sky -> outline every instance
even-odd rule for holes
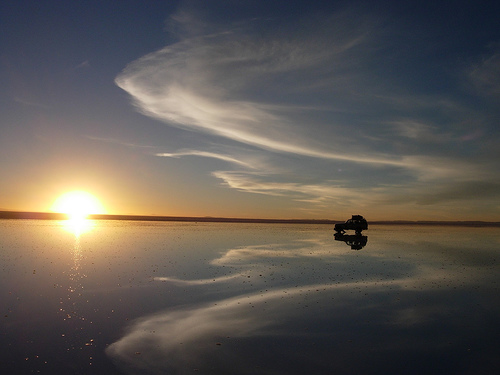
[[[252,1],[248,0],[180,1],[2,1],[0,3],[0,210],[48,211],[57,197],[70,190],[84,190],[98,197],[108,213],[119,214],[326,219],[343,220],[356,213],[373,220],[475,220],[500,221],[500,3],[491,1]]]

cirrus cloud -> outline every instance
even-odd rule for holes
[[[401,196],[408,195],[407,204],[426,201],[437,207],[451,198],[438,194],[432,199],[412,199],[424,196],[426,190],[438,188],[442,191],[455,191],[452,198],[474,205],[478,194],[468,195],[471,184],[497,184],[498,165],[490,160],[496,148],[490,143],[498,137],[485,138],[494,131],[494,109],[491,105],[478,109],[463,100],[463,91],[417,90],[408,83],[409,79],[393,74],[394,69],[418,71],[399,52],[409,47],[404,39],[392,36],[390,24],[375,16],[344,10],[330,15],[303,16],[297,27],[260,19],[229,25],[205,25],[197,18],[182,12],[171,18],[184,23],[180,29],[192,31],[178,36],[181,40],[130,63],[116,79],[117,85],[130,94],[137,109],[145,115],[159,120],[170,126],[189,130],[196,139],[210,138],[210,146],[205,149],[184,144],[177,150],[158,152],[156,156],[175,158],[193,156],[224,161],[236,169],[211,171],[213,176],[223,181],[223,185],[240,191],[290,198],[297,202],[330,209],[350,204],[368,205],[391,201],[402,205]],[[478,63],[468,74],[481,94],[469,92],[465,94],[488,97],[495,92],[494,83],[496,54]],[[423,69],[417,73],[424,79],[429,72]],[[460,79],[450,85],[459,86]]]

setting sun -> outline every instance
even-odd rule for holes
[[[56,199],[51,208],[52,211],[67,214],[70,219],[83,219],[92,214],[100,214],[105,213],[105,209],[97,198],[93,195],[84,191],[71,191],[62,195]]]

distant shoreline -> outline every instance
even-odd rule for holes
[[[87,218],[94,220],[117,220],[140,221],[197,222],[239,223],[284,224],[328,224],[332,225],[341,222],[345,220],[318,219],[264,219],[242,218],[210,217],[194,217],[172,216],[131,215],[94,214]],[[393,221],[369,221],[369,224],[378,225],[430,225],[453,226],[482,227],[500,227],[500,222],[474,221],[419,221],[395,220]],[[42,212],[1,211],[0,212],[0,219],[26,219],[49,220],[67,220],[67,215],[62,213]]]

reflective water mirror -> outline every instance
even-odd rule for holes
[[[329,225],[316,225],[174,223],[97,221],[91,231],[65,232],[59,222],[28,220],[5,221],[0,222],[2,271],[0,275],[2,320],[0,339],[3,349],[0,360],[7,373],[55,372],[105,374],[181,374],[186,373],[249,374],[262,373],[285,374],[356,374],[360,373],[455,374],[491,373],[497,366],[500,303],[498,285],[500,231],[496,228],[401,226],[373,226],[357,238],[336,236]]]

